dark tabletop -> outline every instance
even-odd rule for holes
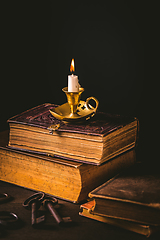
[[[59,208],[58,210],[62,217],[70,216],[73,220],[72,224],[68,224],[67,226],[58,226],[48,211],[46,214],[46,224],[39,229],[32,228],[30,219],[31,217],[31,212],[22,206],[23,202],[31,195],[36,192],[21,187],[1,181],[0,182],[0,193],[7,193],[14,198],[9,202],[0,204],[0,211],[5,210],[16,213],[22,221],[20,228],[16,229],[9,229],[5,230],[4,235],[0,237],[0,239],[19,239],[23,240],[27,239],[43,239],[47,240],[54,239],[62,240],[68,239],[73,240],[84,239],[97,239],[101,240],[105,239],[110,240],[124,239],[137,240],[146,239],[146,237],[126,230],[93,220],[80,216],[79,217],[80,206],[66,201],[59,200]],[[150,239],[160,239],[160,236],[156,234],[150,237]],[[43,209],[39,210],[43,213]]]

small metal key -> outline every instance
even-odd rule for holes
[[[58,213],[54,207],[57,203],[58,205],[58,200],[56,198],[52,197],[48,197],[50,196],[44,198],[46,199],[43,200],[43,204],[45,208],[47,208],[55,219],[57,223],[61,225],[63,223],[68,222],[72,222],[71,218],[69,217],[61,218],[61,217]]]
[[[31,223],[34,228],[36,225],[45,221],[45,215],[41,216],[42,217],[37,218],[37,210],[38,210],[45,195],[45,194],[41,192],[37,192],[39,193],[34,194],[31,196],[26,200],[25,201],[23,205],[23,207],[27,208],[27,209],[31,210],[32,214],[31,212]]]

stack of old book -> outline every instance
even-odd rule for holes
[[[88,197],[88,193],[123,170],[133,165],[136,160],[135,149],[137,141],[138,124],[138,120],[135,118],[122,117],[118,115],[113,115],[99,112],[90,120],[80,124],[67,124],[53,117],[49,111],[58,106],[53,104],[43,104],[38,106],[9,119],[8,121],[10,129],[8,133],[5,132],[1,133],[0,142],[0,180],[15,184],[38,191],[43,191],[63,199],[75,202],[80,202]],[[56,126],[60,126],[56,130]]]
[[[82,212],[80,212],[80,215],[99,221],[117,226],[149,237],[151,234],[155,233],[159,235],[160,231],[160,180],[159,169],[153,166],[140,163],[136,163],[134,167],[124,172],[119,174],[106,182],[89,193],[90,201],[82,205],[81,206]]]

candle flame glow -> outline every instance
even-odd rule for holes
[[[74,72],[75,71],[74,60],[75,59],[72,59],[70,67],[70,72]]]

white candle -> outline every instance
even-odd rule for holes
[[[79,87],[78,76],[71,74],[73,75],[68,75],[68,92],[79,92]],[[74,60],[75,59],[72,59],[70,67],[70,71],[73,72],[75,71]]]
[[[78,76],[71,74],[73,75],[68,75],[68,92],[78,92],[79,90]]]

